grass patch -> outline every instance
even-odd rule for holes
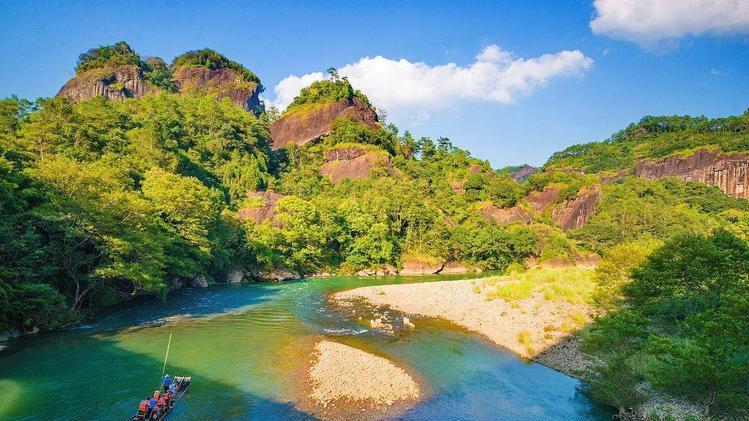
[[[533,348],[532,345],[532,338],[530,332],[524,330],[519,333],[518,334],[517,338],[520,343],[525,346],[526,350],[526,351],[529,355],[533,355],[535,353]]]
[[[510,303],[531,297],[533,293],[538,292],[542,294],[547,301],[566,301],[572,304],[583,304],[589,302],[592,293],[595,286],[593,275],[593,269],[584,267],[569,267],[555,268],[549,267],[547,268],[534,268],[522,273],[514,273],[510,275],[488,278],[486,284],[493,288],[487,295],[493,298],[502,299]]]

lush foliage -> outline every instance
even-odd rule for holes
[[[175,58],[172,64],[173,67],[182,66],[199,66],[211,69],[224,68],[228,68],[233,70],[239,74],[246,82],[252,82],[258,85],[259,92],[263,92],[263,88],[259,78],[252,72],[240,64],[211,49],[207,49],[189,51]]]
[[[80,55],[76,64],[75,71],[79,73],[92,69],[106,67],[125,65],[135,65],[140,66],[142,62],[140,57],[124,40],[111,45],[105,45],[91,49]]]
[[[369,105],[369,100],[360,91],[353,88],[346,78],[335,79],[315,81],[309,86],[302,89],[299,94],[287,108],[285,112],[291,112],[306,109],[315,105],[338,101],[344,99],[351,100],[355,97],[360,99]]]
[[[717,148],[725,152],[749,150],[749,111],[740,116],[712,119],[703,117],[675,116],[647,116],[624,130],[616,133],[606,141],[574,145],[552,155],[545,167],[552,168],[571,168],[584,170],[588,172],[597,172],[617,170],[634,166],[639,160],[647,158],[659,158],[700,148]]]
[[[695,183],[684,183],[674,179],[664,179],[652,182],[633,177],[629,177],[619,182],[604,186],[604,194],[595,213],[584,227],[571,231],[569,235],[594,251],[601,253],[615,245],[635,240],[646,234],[658,239],[667,239],[681,234],[708,233],[714,228],[728,225],[727,216],[732,214],[734,218],[739,218],[749,210],[749,203],[745,200],[728,197],[717,188]]]
[[[100,98],[75,103],[59,98],[32,103],[14,97],[0,101],[0,330],[61,327],[101,308],[143,294],[165,297],[170,286],[202,278],[220,281],[230,269],[355,273],[397,268],[412,260],[437,265],[451,261],[486,270],[512,270],[514,276],[490,281],[493,297],[514,301],[539,292],[549,299],[596,306],[598,317],[585,331],[585,349],[601,359],[589,378],[592,396],[630,414],[645,398],[646,383],[659,390],[698,402],[708,416],[747,416],[749,365],[749,201],[728,197],[715,187],[669,179],[650,181],[626,175],[638,160],[691,151],[701,146],[736,152],[749,149],[748,114],[722,119],[648,116],[604,142],[573,146],[553,156],[543,171],[520,183],[452,144],[449,138],[418,138],[391,125],[368,126],[347,117],[333,121],[329,135],[304,147],[290,146],[276,153],[269,150],[268,124],[279,115],[266,113],[254,116],[231,103],[196,93],[176,96],[170,68],[158,58],[143,60],[123,42],[81,54],[77,71],[123,64],[138,64],[149,82],[166,92],[134,100],[110,101]],[[305,87],[286,112],[296,113],[341,99],[368,99],[331,69],[331,78]],[[379,163],[366,177],[333,182],[320,171],[332,154],[366,153]],[[603,192],[586,225],[564,233],[554,221],[554,212],[592,187]],[[231,67],[248,82],[261,83],[254,74],[213,50],[191,51],[175,59],[173,66]],[[237,210],[265,205],[262,200],[248,199],[247,192],[264,190],[280,193],[270,216],[258,222],[238,220]],[[574,263],[590,252],[604,256],[597,268],[526,269],[528,262],[563,264]],[[527,195],[553,188],[559,193],[540,211]],[[524,215],[517,223],[499,224],[492,217],[514,213]]]
[[[225,240],[239,227],[221,213],[224,208],[235,206],[247,191],[264,187],[269,177],[266,123],[227,102],[218,102],[208,97],[181,97],[168,95],[123,102],[95,99],[74,104],[62,99],[43,100],[38,111],[28,114],[26,105],[15,99],[4,100],[0,160],[2,205],[0,295],[3,301],[0,328],[54,327],[85,309],[94,309],[142,293],[165,294],[168,279],[190,279],[198,275],[215,276],[231,264],[235,264],[245,250]]]
[[[631,279],[622,286],[624,306],[603,316],[589,331],[587,341],[589,351],[597,354],[607,362],[598,368],[593,385],[594,393],[625,411],[631,411],[634,402],[627,398],[641,381],[647,381],[663,391],[686,397],[699,404],[705,417],[725,416],[746,417],[749,411],[749,335],[749,243],[724,230],[719,230],[709,236],[687,235],[676,237],[650,254],[641,264],[630,271]]]
[[[155,86],[165,90],[169,92],[173,92],[177,90],[177,86],[172,79],[172,71],[161,58],[155,57],[150,57],[142,63],[144,78]]]

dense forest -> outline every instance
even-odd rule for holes
[[[701,147],[730,153],[749,151],[749,114],[719,119],[647,116],[604,141],[573,146],[553,155],[542,171],[516,182],[508,169],[496,169],[444,138],[417,137],[381,120],[375,127],[345,116],[334,120],[328,133],[311,143],[273,151],[269,125],[279,118],[340,100],[369,99],[337,75],[306,87],[283,114],[247,111],[209,93],[178,94],[170,76],[174,65],[231,68],[261,89],[260,78],[242,66],[208,49],[179,55],[170,66],[160,59],[143,59],[123,42],[82,53],[75,70],[80,72],[117,65],[137,65],[160,91],[142,97],[115,101],[100,97],[75,102],[61,97],[32,101],[11,97],[0,102],[0,331],[58,328],[78,322],[106,306],[149,294],[168,299],[167,292],[198,277],[220,283],[231,269],[281,268],[304,275],[398,269],[407,261],[459,262],[474,270],[521,270],[530,263],[573,264],[599,256],[595,304],[600,315],[583,333],[585,350],[600,359],[590,380],[591,395],[627,413],[643,399],[642,380],[657,389],[698,402],[715,416],[748,414],[749,395],[749,201],[725,195],[718,187],[666,178],[649,181],[630,172],[639,160],[691,153]],[[377,162],[367,176],[334,181],[320,171],[331,152],[363,150]],[[592,189],[601,194],[587,223],[565,230],[554,219],[555,209]],[[274,218],[259,222],[238,218],[238,210],[259,205],[247,192],[272,191],[279,195]],[[531,198],[552,188],[557,193],[549,207],[534,210]],[[528,213],[525,219],[502,222],[490,215],[512,209]]]

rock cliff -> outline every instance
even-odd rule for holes
[[[251,220],[258,224],[259,224],[265,221],[273,221],[275,214],[275,208],[277,201],[284,197],[283,195],[277,193],[266,191],[261,191],[257,192],[248,192],[247,197],[253,202],[257,202],[254,206],[238,209],[238,216],[240,220],[245,221]]]
[[[123,65],[112,67],[96,68],[79,73],[68,81],[59,91],[57,96],[64,97],[75,101],[88,99],[99,96],[114,100],[129,98],[138,98],[144,95],[157,93],[163,91],[153,85],[144,78],[143,70],[137,65]],[[211,69],[199,66],[177,66],[174,70],[172,78],[180,93],[215,94],[218,100],[227,97],[238,106],[246,110],[255,110],[261,108],[258,85],[253,82],[244,81],[236,71],[228,68]]]
[[[540,168],[535,167],[528,165],[524,165],[510,173],[511,178],[518,182],[526,180],[528,177],[541,171]]]
[[[320,171],[322,175],[328,176],[335,185],[345,179],[361,179],[368,178],[374,170],[379,168],[389,174],[393,171],[392,165],[387,154],[383,152],[370,150],[366,148],[348,147],[350,148],[342,148],[326,151],[326,156],[327,162],[321,166]]]
[[[110,68],[95,68],[78,74],[67,82],[58,92],[57,96],[63,97],[73,100],[83,100],[98,96],[102,96],[111,99],[138,98],[149,92],[157,90],[145,80],[141,69],[135,65],[123,65]]]
[[[727,195],[738,198],[749,199],[749,154],[744,153],[726,154],[716,150],[701,149],[688,156],[673,156],[658,160],[645,160],[638,163],[635,169],[635,175],[651,180],[672,176],[687,182],[699,182],[718,187]]]
[[[330,133],[331,125],[336,118],[343,117],[351,117],[373,128],[378,126],[377,114],[367,103],[354,96],[351,100],[343,99],[338,101],[320,105],[310,109],[299,110],[286,114],[272,124],[270,128],[273,148],[275,150],[282,148],[289,144],[304,145]]]
[[[254,110],[260,108],[258,84],[252,82],[244,81],[236,71],[228,68],[221,68],[211,69],[200,66],[177,66],[174,70],[172,79],[177,86],[180,93],[196,93],[201,94],[214,93],[218,99],[229,98],[238,106],[246,110]]]
[[[499,208],[489,203],[480,208],[482,213],[487,219],[491,219],[500,224],[507,224],[515,222],[523,222],[528,223],[534,221],[534,215],[541,215],[550,210],[552,220],[565,231],[585,225],[595,210],[596,205],[602,194],[600,185],[594,185],[583,189],[573,198],[561,203],[556,203],[561,190],[555,188],[548,188],[539,192],[531,192],[525,200],[526,205],[522,206],[517,205],[510,208]]]
[[[500,208],[490,203],[482,205],[481,212],[485,218],[493,220],[499,224],[507,224],[515,222],[529,222],[532,220],[532,216],[524,209],[517,205],[510,208]]]
[[[595,210],[595,206],[601,197],[601,189],[599,185],[594,185],[579,192],[577,196],[555,207],[552,212],[552,217],[555,223],[559,225],[563,231],[581,227],[585,225]]]

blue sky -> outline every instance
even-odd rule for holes
[[[76,56],[90,47],[125,40],[143,56],[160,56],[168,60],[187,50],[210,46],[258,73],[266,88],[265,99],[277,101],[275,87],[281,80],[323,71],[330,66],[358,71],[361,84],[379,92],[364,92],[386,104],[390,121],[418,136],[448,136],[459,146],[497,166],[523,163],[542,164],[550,154],[571,144],[603,139],[646,114],[703,114],[711,117],[739,114],[749,107],[749,10],[746,0],[734,2],[734,10],[727,9],[725,0],[708,0],[710,10],[675,10],[658,17],[638,0],[615,3],[611,0],[587,1],[366,2],[362,1],[289,2],[189,1],[0,1],[0,96],[52,97],[72,74]],[[412,101],[397,95],[413,85],[422,95]],[[483,61],[475,58],[486,51],[512,54]],[[625,21],[631,10],[620,10],[623,3],[634,4],[636,21]],[[399,72],[402,68],[414,70],[409,79]],[[476,63],[489,65],[487,71],[472,68]],[[375,77],[370,70],[375,66],[384,72]],[[474,86],[474,92],[466,95],[463,86]],[[599,17],[593,33],[590,22]],[[704,23],[693,16],[705,16]]]

